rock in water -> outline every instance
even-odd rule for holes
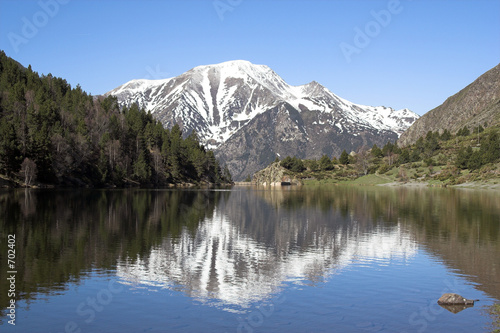
[[[467,299],[457,294],[453,293],[446,293],[441,296],[437,302],[440,305],[474,305],[474,300]]]

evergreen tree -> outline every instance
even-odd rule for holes
[[[135,161],[133,166],[134,174],[134,175],[138,181],[144,183],[144,182],[148,182],[150,179],[151,173],[150,166],[148,165],[146,156],[144,151],[141,151],[139,155],[137,160]]]
[[[425,149],[425,142],[424,137],[419,137],[415,144],[416,151],[417,149],[419,153],[424,153]]]
[[[374,144],[371,150],[371,155],[376,158],[379,158],[384,156],[384,155],[381,149],[375,144]]]
[[[100,175],[100,183],[103,184],[107,182],[109,175],[109,165],[107,156],[103,149],[101,150],[98,162],[97,168]]]
[[[463,147],[458,151],[455,163],[455,166],[460,169],[466,169],[467,167],[468,162],[473,152],[472,147],[466,147],[468,148]]]
[[[301,172],[306,169],[305,168],[305,167],[302,160],[296,157],[292,157],[288,156],[280,162],[281,166],[294,172]]]
[[[214,172],[213,181],[217,183],[219,183],[223,181],[222,174],[222,172],[219,161],[215,159],[214,168],[213,166]]]
[[[451,139],[452,137],[452,136],[449,130],[447,129],[445,129],[441,135],[440,138],[442,141],[446,141]]]
[[[319,165],[317,161],[314,159],[312,160],[310,160],[308,164],[308,168],[312,171],[313,171],[313,172],[318,170],[319,169]]]
[[[410,157],[409,150],[404,148],[399,156],[398,161],[399,164],[404,164],[410,162]]]
[[[281,159],[280,166],[287,169],[290,169],[292,165],[292,158],[290,156],[286,156],[282,161]]]
[[[294,172],[301,172],[305,170],[305,167],[302,160],[296,157],[293,157],[292,160],[292,164],[290,170]]]
[[[0,172],[10,175],[19,170],[20,162],[20,154],[14,128],[12,124],[10,124],[6,118],[1,118],[0,122]]]
[[[382,149],[384,156],[389,156],[393,153],[396,153],[395,150],[397,146],[389,141],[384,145],[384,147]]]
[[[401,154],[402,150],[396,143],[393,146],[393,150],[391,151],[395,154]]]
[[[217,182],[220,180],[221,174],[220,166],[213,152],[209,150],[207,153],[206,158],[206,169],[208,172],[209,177],[212,182]]]
[[[341,154],[339,159],[339,163],[345,165],[349,164],[349,156],[345,149],[344,149]]]
[[[482,157],[480,152],[478,151],[474,151],[470,156],[467,162],[467,168],[471,170],[475,170],[480,168],[482,165]]]
[[[481,159],[483,164],[492,163],[497,161],[500,157],[500,135],[496,132],[492,132],[482,141],[480,149]]]
[[[225,165],[223,172],[223,181],[226,183],[233,183],[232,176],[227,165]]]
[[[179,179],[181,175],[181,166],[183,163],[183,154],[181,150],[182,136],[182,132],[179,125],[175,124],[171,130],[170,135],[170,147],[169,154],[167,158],[170,168],[170,172],[174,179]],[[215,163],[210,161],[209,161],[209,163]],[[215,157],[212,158],[215,159]],[[211,171],[214,172],[214,170]]]
[[[322,155],[321,159],[319,161],[319,165],[322,171],[323,170],[331,170],[333,169],[333,165],[332,162],[329,157],[325,154],[326,155]]]
[[[470,135],[470,132],[467,126],[465,126],[457,132],[457,136],[466,136]]]
[[[420,154],[417,149],[413,149],[411,152],[410,157],[410,162],[417,162],[421,160],[421,158]]]
[[[429,131],[426,136],[426,137],[424,145],[424,152],[427,157],[428,157],[432,156],[433,152],[440,148],[438,140],[439,136],[437,132],[433,133],[432,131]]]

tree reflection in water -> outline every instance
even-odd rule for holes
[[[1,229],[5,240],[8,234],[16,234],[17,289],[22,299],[30,300],[37,294],[55,294],[64,291],[68,284],[79,280],[95,268],[121,276],[126,283],[133,285],[156,285],[180,290],[200,301],[242,307],[275,294],[286,280],[314,285],[357,261],[377,260],[381,263],[411,258],[421,246],[441,258],[446,265],[463,273],[481,289],[500,300],[500,288],[497,279],[500,268],[500,202],[498,193],[444,189],[425,189],[362,187],[292,188],[284,190],[261,190],[242,188],[231,191],[193,190],[22,190],[0,192]],[[1,267],[6,267],[6,244],[0,253]],[[0,274],[0,289],[5,290],[6,274],[4,269]],[[6,294],[2,292],[0,299],[3,309],[9,304]]]

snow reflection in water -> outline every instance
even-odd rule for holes
[[[146,257],[121,260],[117,267],[117,275],[127,284],[137,287],[152,287],[179,290],[201,302],[219,306],[238,306],[244,308],[270,297],[286,282],[312,284],[354,264],[361,265],[386,265],[394,261],[405,262],[417,253],[418,245],[399,224],[389,227],[378,227],[368,232],[362,232],[360,226],[354,221],[348,225],[342,225],[337,228],[321,226],[314,229],[310,227],[303,229],[302,233],[313,233],[308,236],[289,233],[286,240],[281,237],[274,237],[279,240],[270,245],[255,239],[236,226],[224,212],[216,208],[212,218],[206,219],[198,226],[195,235],[185,230],[176,238],[166,237],[160,246],[154,247]],[[309,239],[308,244],[298,244],[297,239]],[[276,236],[280,232],[276,228]]]

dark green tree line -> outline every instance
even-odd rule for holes
[[[150,114],[135,106],[120,108],[115,97],[95,97],[84,92],[79,85],[74,89],[63,79],[54,77],[50,74],[40,76],[29,67],[25,68],[1,51],[0,56],[0,173],[14,179],[21,177],[21,164],[26,160],[36,166],[38,181],[43,183],[76,186],[98,186],[136,184],[158,186],[169,183],[190,182],[207,182],[218,183],[232,181],[228,168],[223,170],[212,152],[205,150],[195,132],[184,138],[180,127],[176,125],[170,130],[166,129]]]

